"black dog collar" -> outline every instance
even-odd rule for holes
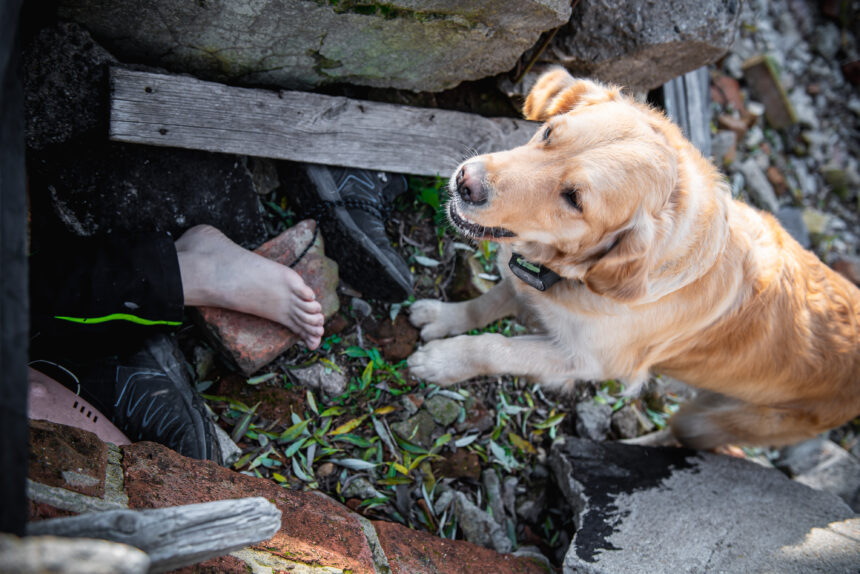
[[[509,265],[512,272],[521,280],[540,291],[544,291],[563,278],[556,273],[541,264],[532,263],[517,253],[512,253]]]

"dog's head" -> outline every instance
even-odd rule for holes
[[[509,243],[528,259],[545,265],[566,278],[581,279],[593,292],[622,301],[634,301],[646,295],[648,270],[653,258],[648,254],[659,232],[658,222],[678,180],[676,154],[660,129],[666,121],[660,114],[621,95],[619,89],[573,78],[561,68],[544,73],[532,89],[523,108],[527,119],[545,122],[528,144],[512,150],[470,158],[459,167],[449,183],[452,198],[448,205],[449,219],[460,232],[475,239],[488,238]]]

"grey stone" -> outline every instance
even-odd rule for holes
[[[810,456],[810,459],[819,461],[813,467],[796,473],[795,480],[817,490],[828,492],[840,497],[856,512],[860,512],[860,460],[831,441],[825,441],[819,445],[819,450]]]
[[[816,51],[828,60],[834,59],[840,48],[842,42],[840,29],[833,22],[825,22],[816,27],[814,38],[814,44]]]
[[[720,166],[726,160],[726,156],[731,154],[736,148],[737,142],[737,135],[732,130],[720,130],[711,137],[711,156]]]
[[[797,87],[789,93],[789,100],[794,110],[799,123],[815,130],[819,129],[820,123],[813,101],[805,89],[801,87]]]
[[[459,416],[461,411],[461,403],[452,399],[439,395],[435,395],[424,401],[424,406],[431,415],[436,423],[443,426],[449,425],[455,422]]]
[[[730,0],[719,2],[700,0],[688,2],[638,2],[634,0],[580,0],[571,18],[571,23],[557,34],[541,60],[547,63],[560,63],[577,74],[623,85],[633,90],[653,89],[680,75],[714,62],[727,52],[734,40],[739,23],[741,2]]]
[[[492,517],[498,524],[503,525],[505,520],[504,502],[502,494],[501,485],[498,476],[493,468],[487,468],[482,472],[481,477],[485,490],[488,508],[492,511]]]
[[[82,23],[119,57],[190,73],[206,79],[301,89],[337,82],[379,87],[391,87],[419,91],[438,91],[511,69],[523,52],[535,44],[542,32],[566,24],[571,14],[568,0],[527,0],[520,2],[473,0],[395,0],[381,4],[303,0],[262,0],[255,2],[153,0],[131,3],[118,3],[107,0],[61,0],[59,10],[61,17]]]
[[[242,454],[242,451],[222,428],[218,424],[213,424],[216,438],[221,454],[221,464],[228,467],[240,458]]]
[[[342,491],[342,496],[345,498],[358,498],[364,500],[383,496],[373,485],[370,481],[362,477],[357,477],[348,483],[346,487]]]
[[[804,221],[812,236],[822,236],[828,229],[832,216],[829,214],[813,208],[804,208],[802,215]]]
[[[31,189],[39,190],[40,197],[33,201],[47,201],[70,232],[85,236],[114,232],[119,233],[165,231],[176,237],[196,224],[209,224],[218,228],[234,241],[247,248],[255,248],[266,239],[259,204],[248,174],[239,157],[195,151],[88,141],[31,154]]]
[[[777,471],[744,460],[680,448],[642,447],[569,438],[553,445],[552,463],[559,485],[573,508],[578,528],[564,561],[563,572],[611,573],[616,574],[635,573],[720,572],[735,574],[750,572],[785,573],[827,572],[832,573],[855,573],[860,553],[860,518],[838,497],[803,486]]]
[[[795,207],[783,207],[778,210],[776,214],[777,218],[788,233],[802,246],[808,250],[811,246],[811,242],[808,229],[803,218],[803,210]]]
[[[522,520],[530,524],[537,524],[538,519],[546,506],[546,488],[533,488],[528,491],[525,496],[520,499],[516,509],[516,515]]]
[[[504,529],[487,513],[474,504],[462,493],[456,492],[454,496],[454,511],[465,538],[469,542],[504,553],[510,552],[513,547],[512,543],[505,533]]]
[[[517,476],[508,476],[503,479],[502,495],[504,506],[509,516],[516,516],[516,496],[519,479]]]
[[[753,158],[747,158],[738,167],[739,171],[744,175],[745,187],[754,203],[759,207],[775,214],[779,209],[779,203],[772,186],[766,177],[763,171]]]
[[[391,424],[391,430],[403,439],[414,443],[426,448],[432,447],[432,440],[431,436],[436,426],[430,414],[426,411],[422,410],[412,417],[403,421]]]
[[[598,441],[605,440],[610,428],[612,409],[609,405],[598,403],[594,401],[584,401],[576,404],[576,427],[577,433],[580,437]]]
[[[612,413],[610,421],[612,430],[618,439],[625,439],[634,438],[638,435],[639,427],[638,418],[635,412],[628,406],[626,406]]]
[[[251,175],[253,184],[256,191],[259,195],[266,195],[280,187],[280,183],[277,166],[274,160],[258,157],[250,157],[248,160],[248,169]]]
[[[42,232],[55,233],[58,226],[46,217],[53,211],[70,232],[85,236],[99,233],[165,231],[177,236],[193,225],[206,223],[216,226],[237,243],[250,248],[256,247],[266,239],[258,198],[243,158],[220,154],[114,143],[107,140],[108,104],[108,84],[105,67],[113,59],[78,26],[63,24],[40,31],[28,46],[21,66],[25,89],[27,134],[30,147],[28,161],[35,241],[41,240]]]
[[[292,370],[289,372],[292,379],[302,386],[315,390],[322,390],[327,396],[337,396],[341,394],[345,391],[348,381],[345,375],[324,365],[323,363],[318,362],[306,368]]]

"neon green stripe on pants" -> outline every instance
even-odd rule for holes
[[[148,326],[157,325],[162,325],[177,326],[182,324],[178,321],[156,320],[152,320],[146,319],[129,314],[121,313],[114,313],[102,317],[84,318],[61,316],[54,316],[55,319],[63,320],[83,324],[95,324],[118,320],[131,322],[136,324]]]

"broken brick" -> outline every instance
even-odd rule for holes
[[[88,431],[41,420],[30,420],[29,468],[28,475],[31,480],[47,485],[62,488],[89,496],[104,497],[104,482],[108,459],[108,446],[94,434]]]
[[[771,184],[777,196],[782,196],[787,190],[787,182],[781,171],[776,166],[770,165],[766,171],[766,177]]]
[[[125,475],[125,488],[129,501],[129,507],[135,509],[156,508],[247,497],[262,496],[277,506],[283,515],[281,528],[271,539],[252,546],[256,549],[306,565],[350,570],[355,574],[373,574],[375,569],[371,550],[358,517],[341,504],[319,493],[290,491],[266,479],[243,475],[217,465],[213,462],[190,459],[156,443],[140,442],[123,448],[123,467]]]
[[[743,65],[743,73],[750,90],[765,107],[765,115],[771,126],[777,129],[782,129],[797,123],[797,116],[790,102],[780,81],[775,63],[768,55],[758,55],[746,61]]]
[[[433,573],[438,574],[461,574],[465,572],[473,574],[545,574],[547,567],[534,559],[498,553],[465,541],[444,539],[425,532],[416,531],[395,523],[377,521],[372,523],[376,529],[379,541],[387,557],[393,574]]]
[[[251,375],[299,341],[299,336],[284,326],[266,319],[235,311],[211,307],[199,307],[198,311],[207,331],[219,346],[246,375]],[[317,233],[313,245],[299,260],[294,269],[314,292],[326,318],[330,318],[338,310],[339,302],[336,292],[338,281],[337,264],[323,255],[322,237]],[[256,253],[285,265],[291,264],[314,239],[315,221],[305,220],[256,249]]]

